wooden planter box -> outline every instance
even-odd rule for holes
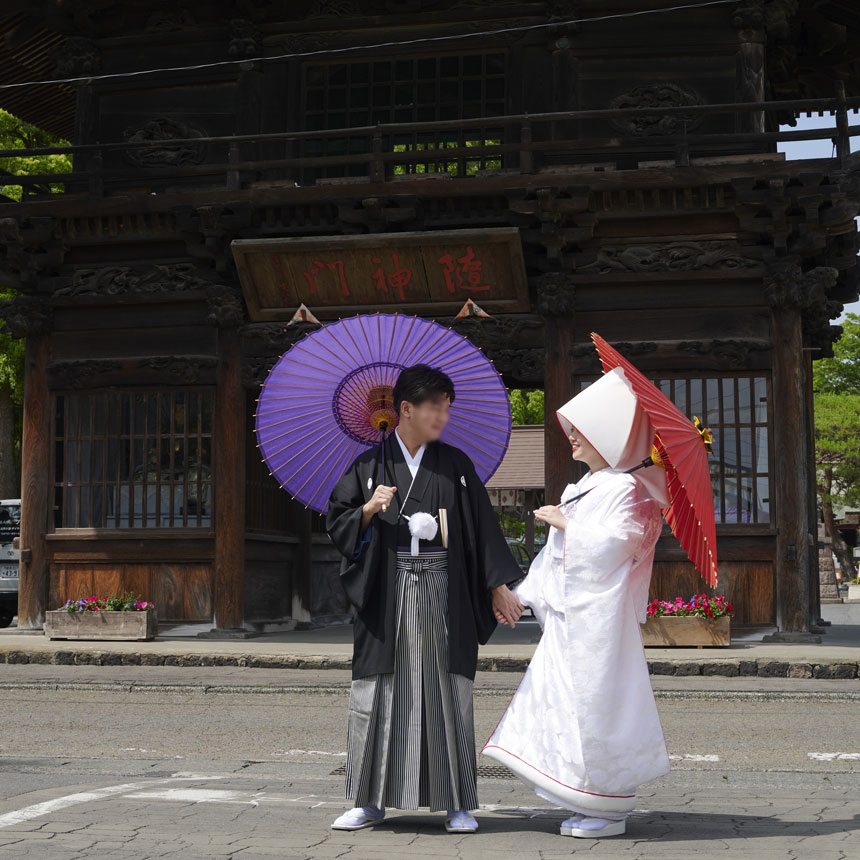
[[[713,646],[728,647],[730,643],[730,616],[725,616],[715,619],[693,616],[649,616],[644,624],[640,624],[644,647],[696,647]]]
[[[155,638],[157,630],[156,612],[152,610],[142,611],[115,611],[109,610],[78,612],[68,612],[64,610],[46,611],[44,627],[45,635],[50,639],[105,640],[147,640]]]

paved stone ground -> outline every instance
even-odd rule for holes
[[[671,773],[642,787],[625,836],[601,840],[578,840],[557,835],[564,812],[549,806],[488,760],[480,760],[480,833],[466,837],[444,833],[442,814],[396,811],[379,827],[351,834],[330,831],[330,821],[350,805],[343,797],[343,776],[348,673],[226,668],[189,670],[172,667],[80,667],[6,664],[0,667],[0,860],[127,860],[229,858],[245,860],[345,857],[357,860],[420,860],[431,857],[474,860],[542,860],[575,854],[634,860],[737,858],[745,860],[857,860],[860,856],[860,745],[854,742],[858,702],[857,681],[773,678],[654,678],[660,713],[673,766]],[[515,673],[479,674],[475,706],[478,743],[491,731],[519,678]]]
[[[342,857],[351,860],[458,858],[465,860],[548,860],[573,854],[634,860],[684,860],[691,857],[756,860],[851,860],[860,856],[860,838],[855,775],[751,774],[735,775],[679,770],[643,789],[625,835],[603,840],[571,839],[557,834],[564,812],[541,805],[517,781],[481,779],[480,832],[467,836],[444,833],[441,814],[394,812],[390,819],[372,830],[349,833],[331,831],[328,824],[344,807],[341,777],[330,776],[331,762],[302,764],[231,762],[196,762],[200,770],[166,772],[163,761],[138,761],[136,770],[122,762],[78,760],[61,765],[38,759],[16,765],[31,790],[1,803],[4,810],[14,805],[20,820],[0,812],[0,859],[71,860],[78,858],[123,858],[127,860],[229,858],[244,860]]]

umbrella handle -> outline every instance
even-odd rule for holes
[[[655,461],[650,456],[637,465],[629,469],[625,470],[625,473],[629,474],[634,472],[642,468],[650,466],[655,465]]]
[[[380,483],[384,484],[385,478],[385,455],[384,451],[385,433],[388,428],[388,424],[385,420],[379,423],[379,428],[382,434],[382,439],[380,444],[381,458],[381,476]],[[382,513],[387,512],[388,506],[387,504],[382,504],[381,509]]]

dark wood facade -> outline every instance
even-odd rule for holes
[[[61,194],[44,193],[45,178],[21,178],[23,201],[0,201],[2,276],[23,292],[1,311],[13,333],[28,337],[24,435],[20,627],[41,627],[44,611],[82,592],[134,589],[158,604],[160,619],[208,622],[223,630],[289,619],[306,622],[347,613],[334,573],[337,560],[315,517],[287,497],[267,473],[253,446],[253,401],[273,360],[314,324],[250,318],[231,247],[234,240],[375,236],[381,246],[393,235],[498,228],[516,228],[526,273],[527,309],[461,319],[427,310],[484,348],[510,386],[544,387],[550,413],[600,371],[588,334],[596,329],[717,435],[713,474],[719,521],[720,591],[737,606],[737,621],[804,633],[817,613],[813,476],[810,472],[809,358],[827,355],[838,332],[829,322],[857,293],[857,165],[849,153],[847,109],[856,107],[853,54],[860,17],[849,4],[753,2],[572,25],[565,20],[646,9],[647,3],[484,2],[480,0],[312,0],[288,4],[234,4],[70,3],[78,12],[39,17],[38,2],[5,21],[10,36],[39,26],[63,77],[83,77],[69,87],[74,125],[74,165]],[[775,151],[779,124],[803,109],[835,112],[836,158],[786,163]],[[702,590],[701,581],[672,537],[661,538],[652,591],[663,598]],[[551,419],[546,436],[546,498],[556,497],[573,472],[565,442]],[[88,81],[84,76],[225,61],[214,67]],[[15,106],[25,119],[40,120],[39,90]],[[810,49],[809,33],[830,34],[829,51]],[[458,300],[483,297],[464,288]],[[309,306],[323,320],[331,309]],[[378,308],[397,309],[396,295]]]

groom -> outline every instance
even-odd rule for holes
[[[469,457],[456,447],[439,441],[455,398],[453,382],[443,371],[422,364],[403,369],[392,392],[399,423],[384,443],[384,476],[377,447],[358,456],[332,491],[326,523],[328,533],[343,557],[340,577],[350,602],[355,606],[353,667],[348,720],[346,795],[356,806],[333,822],[333,829],[358,830],[383,820],[386,808],[446,810],[446,831],[472,833],[479,827],[470,810],[478,808],[472,693],[479,644],[488,641],[498,618],[513,627],[524,607],[507,586],[522,575],[507,546],[487,494]]]

